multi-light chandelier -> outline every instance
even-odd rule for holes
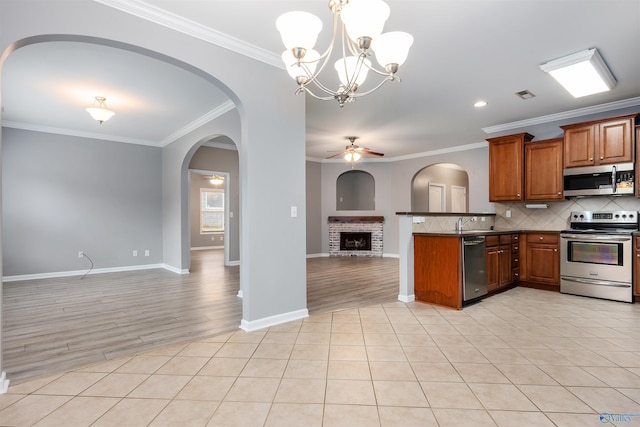
[[[283,14],[275,22],[287,50],[281,55],[287,71],[299,86],[296,93],[305,92],[318,99],[325,100],[337,100],[340,106],[373,92],[379,88],[387,81],[397,79],[396,74],[399,68],[407,58],[409,49],[413,42],[413,38],[410,34],[398,31],[381,33],[390,12],[389,6],[383,0],[329,0],[329,7],[333,14],[333,32],[330,45],[322,55],[313,49],[322,27],[322,21],[310,12],[294,11]],[[342,57],[335,62],[334,67],[338,74],[340,84],[337,90],[331,90],[317,79],[330,59],[339,30],[341,33]],[[357,92],[366,79],[369,70],[383,77],[377,85],[364,92]],[[373,51],[379,64],[384,67],[384,71],[374,68],[368,57]],[[309,86],[312,82],[324,95],[319,95],[311,91]]]

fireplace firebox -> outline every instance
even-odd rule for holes
[[[372,247],[372,232],[340,232],[340,251],[371,251]]]

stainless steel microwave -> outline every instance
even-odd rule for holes
[[[564,179],[564,197],[584,196],[607,195],[631,195],[635,194],[634,184],[635,176],[634,163],[621,163],[623,164],[597,166],[581,167],[564,169],[563,173]]]

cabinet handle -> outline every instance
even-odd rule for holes
[[[520,193],[517,193],[516,196],[519,197],[520,197]]]
[[[600,160],[603,160],[605,158],[602,156],[601,155]]]
[[[594,159],[595,158],[591,157],[590,156],[589,161],[593,161]]]
[[[517,262],[518,262],[518,258],[515,258],[514,261]]]
[[[518,246],[515,246],[514,249],[517,250],[518,250]]]
[[[561,195],[562,195],[562,192],[559,192],[556,194]]]
[[[554,252],[558,252],[558,249],[554,249]]]
[[[539,237],[539,240],[543,240],[545,238],[543,237]]]

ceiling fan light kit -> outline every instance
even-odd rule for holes
[[[296,93],[305,92],[320,100],[337,100],[340,106],[373,92],[379,88],[386,82],[396,80],[396,73],[407,58],[409,49],[413,43],[413,38],[410,34],[398,31],[382,33],[385,22],[389,16],[390,9],[386,2],[379,0],[331,0],[328,5],[333,14],[333,29],[331,41],[325,52],[321,54],[313,49],[322,28],[322,21],[310,12],[294,11],[283,14],[276,21],[276,26],[287,50],[281,55],[288,73],[299,85]],[[341,40],[341,58],[333,64],[339,76],[340,84],[337,90],[332,90],[318,80],[318,76],[324,69],[333,51],[339,31]],[[357,92],[366,79],[369,71],[382,76],[381,81],[369,91]],[[367,57],[371,55],[373,51],[379,64],[383,67],[385,71],[375,68]],[[312,82],[322,94],[318,95],[308,87]]]
[[[86,108],[86,111],[97,121],[101,124],[106,121],[116,114],[107,108],[106,103],[106,98],[100,96],[96,96],[94,103],[92,107]]]
[[[345,146],[345,150],[331,156],[327,157],[327,159],[331,159],[339,156],[343,156],[346,161],[350,162],[353,169],[353,164],[361,159],[362,155],[366,155],[379,156],[381,157],[385,155],[382,153],[372,151],[367,148],[355,145],[355,140],[359,138],[356,136],[347,136],[346,139],[350,141],[350,145]]]

